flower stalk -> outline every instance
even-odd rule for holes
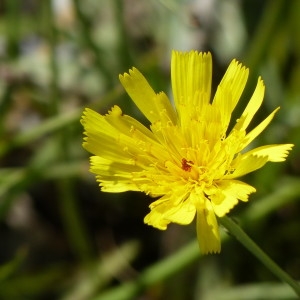
[[[275,263],[256,243],[244,232],[240,226],[234,222],[231,218],[225,216],[219,219],[219,223],[221,224],[241,243],[257,258],[276,276],[284,282],[285,282],[292,287],[296,294],[300,297],[300,285]]]

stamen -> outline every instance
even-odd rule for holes
[[[185,171],[190,172],[193,164],[194,164],[193,161],[188,161],[184,158],[182,158],[182,164],[181,168]]]

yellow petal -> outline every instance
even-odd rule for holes
[[[264,96],[265,88],[264,84],[261,78],[259,77],[255,90],[249,102],[241,116],[241,117],[237,122],[234,128],[236,130],[246,130],[252,119],[260,107],[263,101]]]
[[[230,172],[224,176],[224,179],[228,179],[237,178],[249,173],[250,173],[260,168],[265,165],[268,161],[268,158],[263,156],[259,157],[254,155],[248,155],[248,153],[247,153],[240,155],[232,161],[232,163],[230,167],[231,168],[231,172]]]
[[[161,92],[156,95],[155,100],[156,109],[158,113],[159,120],[163,123],[165,124],[167,123],[171,124],[176,125],[177,121],[177,118],[176,113],[170,101],[165,93]]]
[[[133,173],[141,171],[141,168],[135,165],[135,161],[130,161],[129,159],[127,163],[121,163],[105,159],[101,157],[97,156],[92,156],[90,159],[90,171],[96,175],[96,179],[100,184],[101,190],[105,192],[113,192],[136,191],[140,190],[137,186],[132,179]]]
[[[117,106],[113,106],[110,112],[104,116],[105,121],[113,127],[117,132],[122,133],[131,137],[133,132],[141,132],[144,137],[144,138],[152,141],[155,142],[155,137],[151,131],[145,126],[141,123],[135,119],[127,115],[122,114],[122,113],[121,109]]]
[[[168,114],[172,122],[175,122],[175,112],[170,102],[167,97],[164,93],[157,95],[151,87],[143,75],[135,68],[131,69],[133,70],[129,70],[129,74],[127,73],[119,76],[120,81],[128,94],[140,110],[146,117],[151,123],[159,120],[161,112],[164,111]]]
[[[85,132],[83,132],[87,135],[90,133],[94,133],[105,132],[110,134],[114,132],[110,131],[114,131],[109,124],[105,121],[105,117],[90,109],[86,108],[83,113],[83,115],[81,119],[81,122],[84,127]]]
[[[128,161],[133,161],[137,165],[147,167],[154,158],[154,157],[167,159],[168,155],[166,152],[156,139],[153,133],[143,125],[133,118],[123,114],[119,107],[114,106],[110,112],[104,116],[90,109],[85,110],[81,121],[85,129],[86,136],[84,139],[83,147],[93,154],[111,161],[128,164]]]
[[[182,190],[182,193],[178,192],[170,195],[166,195],[154,202],[150,205],[151,211],[145,218],[144,221],[146,223],[160,229],[165,229],[166,225],[171,222],[183,225],[186,225],[191,223],[195,216],[196,211],[195,206],[192,202],[184,198],[185,194]]]
[[[213,100],[213,106],[218,107],[221,113],[221,117],[222,123],[225,129],[228,127],[231,117],[232,112],[238,102],[243,91],[247,81],[249,70],[241,65],[234,59],[229,66],[222,80],[217,89],[215,96]]]
[[[167,225],[171,222],[163,218],[163,216],[161,212],[156,210],[151,210],[150,213],[147,214],[144,219],[144,223],[146,224],[154,227],[161,230],[165,230],[167,229]]]
[[[212,206],[209,200],[206,200],[204,205],[197,207],[197,236],[199,244],[200,251],[202,254],[215,253],[219,253],[221,249],[221,245],[218,225],[215,214],[213,210]]]
[[[102,192],[117,193],[119,193],[129,191],[140,191],[140,189],[136,186],[128,181],[122,181],[121,179],[115,178],[114,177],[115,181],[112,181],[111,178],[107,179],[97,175],[96,177],[96,181],[99,182],[99,185]]]
[[[258,157],[263,156],[261,157],[266,157],[268,161],[273,162],[280,162],[285,161],[285,160],[288,155],[288,151],[290,151],[294,145],[292,144],[281,144],[277,145],[268,145],[259,147],[252,150],[244,154],[247,155],[252,155]]]
[[[238,202],[238,200],[247,201],[250,194],[256,191],[255,188],[243,182],[235,180],[223,180],[216,183],[217,187],[217,193],[210,195],[210,199],[215,213],[218,217],[221,217],[228,213]]]
[[[172,89],[175,105],[178,110],[180,104],[186,106],[190,105],[194,98],[195,93],[198,92],[202,95],[201,99],[207,103],[209,102],[210,98],[211,88],[212,66],[212,61],[210,53],[199,53],[196,51],[185,52],[172,51],[171,68],[171,73]]]
[[[268,125],[272,120],[275,114],[279,109],[279,107],[273,111],[270,115],[257,126],[245,136],[244,140],[242,144],[242,148],[241,151],[243,149],[253,141]]]
[[[150,122],[156,120],[157,116],[157,111],[155,111],[154,100],[156,94],[149,84],[145,78],[136,68],[132,68],[129,72],[119,76],[119,79],[128,94],[137,106]]]
[[[132,173],[134,172],[138,172],[142,170],[142,168],[136,165],[135,161],[132,159],[128,159],[126,162],[125,160],[121,163],[113,160],[109,160],[102,157],[96,156],[92,156],[90,159],[91,168],[90,169],[91,172],[96,174],[100,174],[104,176],[111,176],[111,179],[114,180],[112,177],[115,176],[121,176],[127,179],[132,177]]]
[[[177,206],[171,209],[170,208],[168,212],[165,216],[165,218],[171,222],[179,224],[184,225],[190,224],[193,220],[195,216],[196,210],[194,205],[192,204],[187,200]]]
[[[260,168],[265,165],[268,161],[273,162],[281,162],[285,160],[288,154],[288,151],[290,151],[294,145],[292,144],[283,144],[281,145],[268,145],[256,148],[243,154],[237,156],[232,162],[231,167],[232,171],[225,175],[224,178],[229,179],[240,177],[244,175],[254,171]]]

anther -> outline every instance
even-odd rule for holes
[[[193,161],[187,161],[187,159],[183,158],[182,159],[182,164],[181,168],[185,171],[190,172],[193,164],[194,164]]]

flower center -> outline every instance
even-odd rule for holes
[[[189,172],[191,171],[192,165],[195,163],[192,161],[188,161],[187,159],[183,158],[182,159],[182,164],[181,166],[182,170]]]

